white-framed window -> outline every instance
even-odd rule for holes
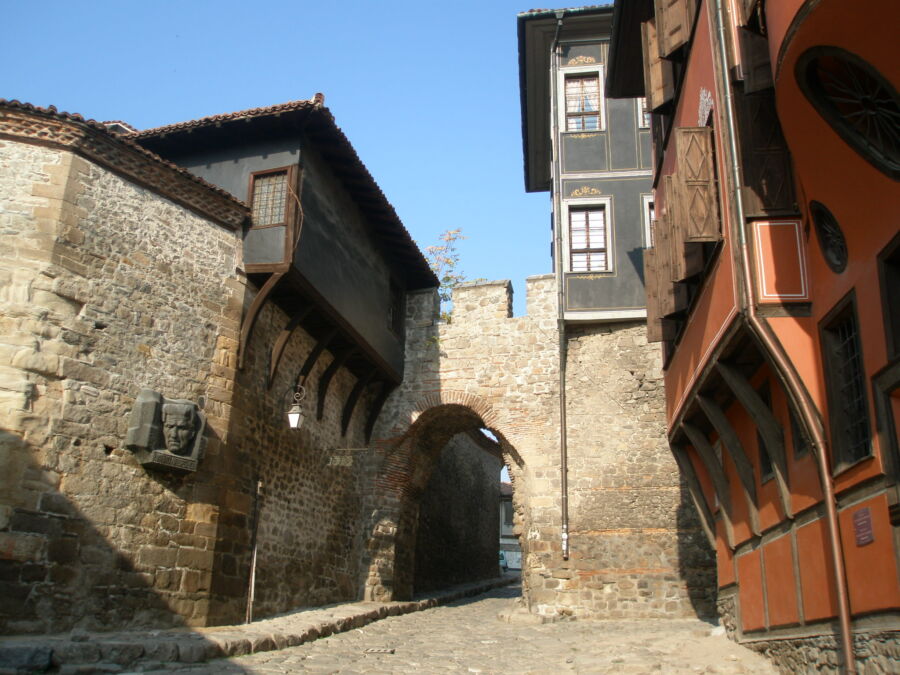
[[[648,107],[646,97],[641,97],[636,99],[637,125],[639,129],[649,129],[651,124],[650,111]]]
[[[602,66],[592,64],[585,66],[563,68],[561,73],[558,96],[561,102],[559,123],[561,130],[571,132],[605,131],[604,79]]]
[[[651,194],[641,194],[642,212],[642,222],[644,230],[644,238],[645,248],[649,248],[654,246],[654,240],[652,228],[652,224],[655,219],[655,209],[654,196]]]
[[[610,221],[611,207],[611,199],[603,200],[579,200],[566,204],[564,214],[566,222],[566,268],[568,272],[610,272],[613,268],[612,242]]]

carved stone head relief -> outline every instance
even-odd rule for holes
[[[157,392],[143,388],[136,399],[129,421],[126,445],[144,466],[174,471],[195,471],[202,454],[206,419],[199,407],[193,402],[182,399],[167,399]]]

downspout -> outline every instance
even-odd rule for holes
[[[556,98],[557,86],[559,36],[565,12],[560,10],[555,13],[557,21],[556,29],[550,51],[551,151],[552,206],[554,229],[554,263],[557,287],[557,316],[559,343],[559,404],[560,426],[560,493],[561,515],[561,548],[563,560],[568,560],[569,556],[567,464],[566,370],[567,350],[563,262],[562,226],[559,220],[560,210],[560,172],[558,146],[559,123]]]
[[[742,177],[737,145],[733,98],[728,73],[727,47],[722,0],[715,0],[715,28],[717,47],[722,66],[717,73],[724,98],[725,132],[734,183],[731,187],[733,198],[740,258],[740,282],[745,305],[741,309],[753,333],[768,352],[788,388],[788,392],[815,449],[823,489],[834,574],[834,582],[837,594],[840,632],[846,672],[852,675],[857,673],[853,648],[850,612],[845,570],[840,542],[840,533],[833,481],[828,468],[827,443],[814,403],[810,399],[801,380],[780,343],[766,322],[757,315],[755,291],[750,272],[750,264],[742,196]]]

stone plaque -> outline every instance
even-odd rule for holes
[[[205,446],[206,417],[195,403],[182,399],[167,399],[157,392],[149,389],[142,389],[137,398],[129,420],[129,425],[125,445],[145,467],[168,471],[195,472]]]
[[[866,507],[856,511],[853,515],[853,523],[856,545],[861,547],[874,542],[874,535],[870,509]]]

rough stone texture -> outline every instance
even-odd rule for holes
[[[48,672],[137,672],[161,669],[170,673],[184,664],[198,664],[214,659],[281,650],[359,628],[376,621],[433,608],[513,583],[516,578],[508,576],[480,582],[465,584],[420,596],[410,601],[386,603],[367,602],[340,604],[291,612],[275,618],[259,620],[249,624],[208,628],[96,633],[79,632],[66,635],[0,638],[0,672],[29,673]],[[222,672],[220,663],[212,666],[214,672]]]
[[[414,588],[415,593],[434,590],[452,584],[498,576],[499,485],[500,459],[487,452],[466,434],[459,434],[451,439],[443,450],[420,500],[416,542]]]
[[[0,383],[0,593],[0,633],[58,632],[63,630],[233,623],[243,620],[247,603],[252,545],[257,542],[255,616],[262,617],[305,606],[358,599],[367,564],[364,502],[375,494],[371,480],[384,456],[366,446],[364,428],[372,394],[361,396],[345,435],[341,433],[341,411],[357,379],[342,367],[329,386],[321,420],[315,418],[316,383],[333,358],[326,350],[308,376],[307,420],[301,431],[288,430],[283,417],[296,375],[316,343],[303,329],[292,332],[273,382],[267,382],[269,351],[290,318],[269,302],[258,317],[242,371],[236,368],[240,320],[255,291],[241,274],[241,234],[68,151],[27,142],[0,140]],[[206,452],[196,473],[176,475],[144,469],[123,445],[134,397],[144,387],[201,404],[208,419]],[[479,483],[496,519],[496,469],[493,488]],[[444,442],[426,446],[430,457],[437,459]],[[496,527],[489,535],[496,566]],[[483,575],[476,567],[468,579]]]
[[[406,379],[388,401],[375,432],[385,460],[375,481],[369,544],[371,558],[366,596],[375,599],[406,597],[411,592],[413,559],[409,549],[414,536],[417,487],[424,446],[439,445],[454,434],[486,426],[498,439],[513,483],[515,520],[523,548],[523,588],[531,611],[546,615],[606,617],[668,617],[714,614],[715,581],[712,555],[695,519],[666,442],[659,352],[646,342],[645,327],[639,321],[572,330],[570,337],[567,388],[569,424],[570,557],[564,561],[560,541],[561,528],[556,297],[553,276],[528,279],[528,316],[512,318],[509,281],[466,285],[455,290],[452,323],[439,323],[435,294],[425,292],[408,298]]]
[[[146,473],[122,446],[129,412],[139,387],[151,387],[173,397],[205,401],[211,435],[206,466],[215,466],[221,436],[227,432],[226,395],[216,390],[213,367],[239,326],[243,286],[234,274],[240,251],[239,235],[71,153],[29,144],[0,140],[0,234],[5,253],[0,263],[0,444],[4,469],[0,497],[0,561],[3,572],[1,632],[53,631],[78,626],[204,622],[206,611],[202,582],[191,586],[191,574],[208,579],[217,530],[208,504],[192,479]]]
[[[828,675],[837,675],[843,671],[841,651],[838,638],[832,635],[823,635],[813,637],[743,642],[745,646],[770,658],[782,673],[824,673]],[[861,675],[883,675],[897,673],[900,662],[900,631],[878,631],[874,632],[854,632],[854,653],[856,658],[857,672]]]

